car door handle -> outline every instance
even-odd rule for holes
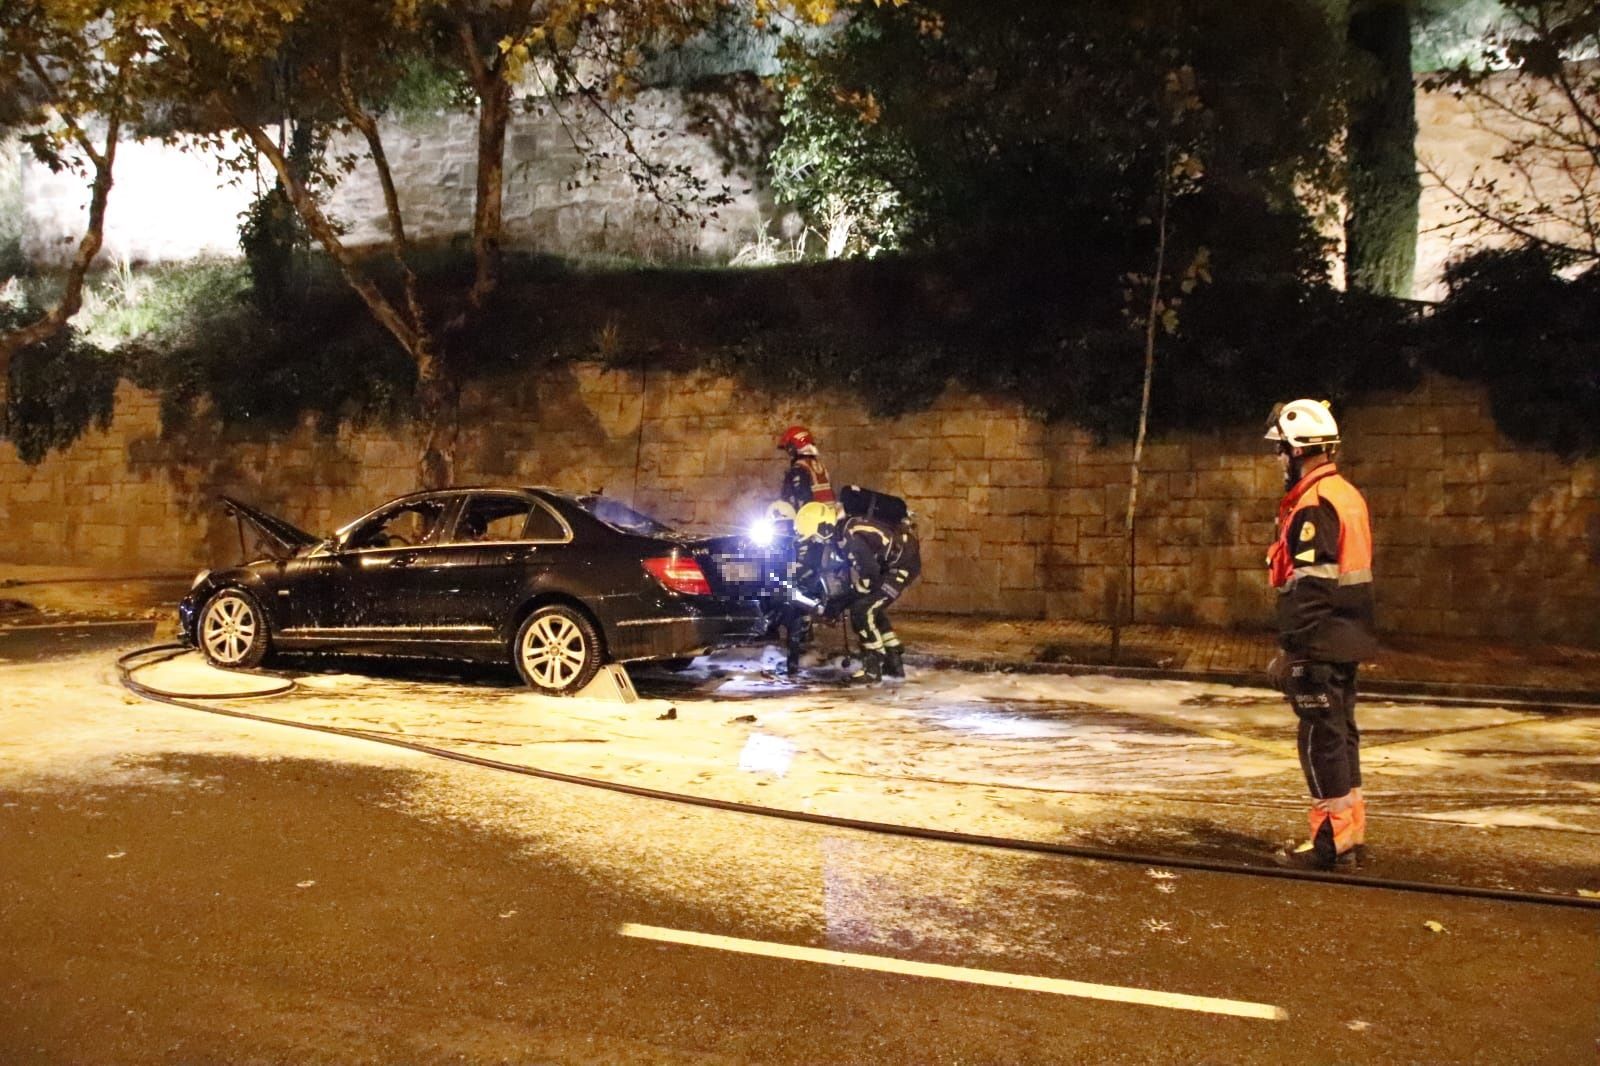
[[[415,553],[406,552],[398,555],[393,558],[390,563],[391,568],[403,568],[408,567],[415,562],[417,557]]]
[[[533,558],[535,554],[535,549],[531,548],[525,549],[517,549],[505,551],[502,556],[503,561],[507,563],[513,563],[527,561]]]

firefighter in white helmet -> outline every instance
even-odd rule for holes
[[[1276,535],[1268,556],[1269,581],[1277,591],[1277,625],[1281,650],[1269,668],[1274,684],[1285,693],[1298,719],[1298,754],[1312,800],[1309,840],[1283,855],[1293,864],[1326,867],[1352,862],[1365,843],[1366,811],[1361,789],[1359,731],[1355,719],[1357,667],[1378,651],[1373,622],[1372,539],[1367,503],[1359,491],[1340,474],[1334,460],[1342,437],[1326,402],[1300,399],[1273,407],[1265,437],[1274,443],[1285,474],[1285,493],[1278,507]]]
[[[850,569],[850,588],[829,610],[847,610],[862,647],[863,666],[855,679],[867,681],[904,677],[903,648],[888,615],[888,609],[920,574],[920,543],[909,521],[896,525],[871,517],[845,515],[836,504],[813,502],[801,508],[796,517],[796,535],[803,541],[826,543]]]

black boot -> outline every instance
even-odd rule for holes
[[[902,649],[899,645],[885,649],[883,671],[884,677],[901,679],[905,678]]]
[[[862,653],[861,660],[861,667],[849,679],[854,682],[865,683],[875,683],[881,681],[883,676],[883,654],[877,651],[867,650]]]

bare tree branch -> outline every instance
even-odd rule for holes
[[[10,365],[17,352],[50,339],[63,330],[72,317],[81,309],[83,288],[87,274],[103,244],[104,223],[113,181],[114,164],[123,120],[124,96],[131,61],[126,60],[117,68],[103,149],[96,150],[79,125],[67,114],[59,111],[92,162],[94,173],[86,228],[65,277],[62,295],[54,307],[32,323],[0,335],[0,393],[9,379]]]
[[[406,230],[396,186],[376,118],[361,106],[352,84],[349,67],[348,41],[341,40],[338,55],[338,96],[346,115],[366,140],[371,158],[380,180],[391,237],[390,244],[391,255],[401,272],[403,290],[412,323],[418,331],[426,331],[426,315],[420,301],[418,280],[411,263],[411,247]]]

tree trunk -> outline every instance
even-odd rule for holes
[[[478,151],[473,240],[475,263],[475,279],[469,298],[469,307],[472,312],[482,312],[500,281],[503,203],[504,154],[510,108],[510,86],[496,74],[481,88],[478,130]]]
[[[1375,84],[1352,100],[1349,136],[1349,206],[1346,228],[1347,285],[1350,289],[1410,299],[1414,280],[1420,192],[1416,155],[1415,91],[1411,67],[1410,25],[1406,5],[1398,0],[1374,0],[1354,7],[1348,22],[1348,42],[1357,55],[1367,57],[1376,69]]]
[[[120,130],[120,112],[113,112],[108,118],[105,146],[97,152],[84,139],[81,143],[95,169],[87,225],[65,279],[63,292],[55,307],[32,323],[0,334],[0,415],[5,411],[9,389],[11,362],[16,354],[24,349],[49,340],[65,329],[71,318],[81,309],[83,288],[87,273],[102,247],[105,217],[113,181],[113,171]]]
[[[480,48],[477,30],[466,18],[458,18],[457,34],[465,71],[478,98],[477,161],[473,231],[475,278],[465,309],[451,324],[451,333],[464,326],[469,316],[483,310],[498,286],[500,278],[503,219],[503,188],[505,143],[511,103],[511,87],[507,80],[503,55],[487,60]]]
[[[444,488],[454,484],[456,449],[459,432],[459,400],[458,391],[442,360],[433,349],[431,343],[416,354],[418,369],[417,397],[418,401],[418,425],[421,430],[422,442],[418,465],[419,485],[426,489]]]
[[[406,237],[398,218],[398,202],[393,196],[392,182],[384,181],[392,222],[391,247],[406,273],[406,304],[398,307],[362,269],[358,260],[345,246],[316,199],[263,128],[234,116],[236,123],[276,171],[300,217],[371,312],[413,359],[417,374],[418,425],[422,440],[418,464],[419,486],[429,489],[448,487],[454,480],[455,449],[459,430],[457,389],[441,351],[439,340],[423,317],[404,252]],[[387,166],[380,148],[374,153],[375,162],[383,172]]]
[[[1136,513],[1143,447],[1147,434],[1157,333],[1162,305],[1161,294],[1165,268],[1172,183],[1172,154],[1169,149],[1164,156],[1160,205],[1157,220],[1157,243],[1145,332],[1145,359],[1139,420],[1130,468],[1129,491],[1125,515],[1126,562],[1125,611],[1119,612],[1119,621],[1113,625],[1113,660],[1120,651],[1120,625],[1131,625],[1135,618],[1136,536]]]

